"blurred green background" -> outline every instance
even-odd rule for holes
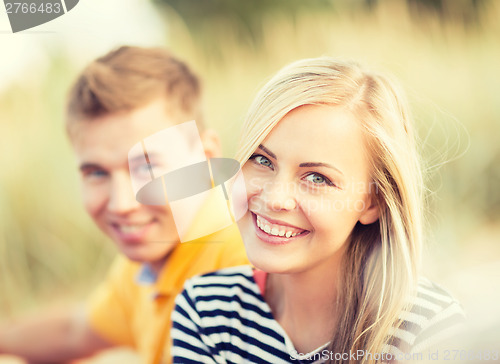
[[[327,55],[353,59],[396,76],[407,91],[419,133],[421,150],[424,156],[429,200],[425,268],[426,275],[446,286],[461,300],[472,315],[495,310],[499,289],[492,282],[500,281],[500,11],[500,2],[464,0],[422,1],[219,0],[195,0],[133,1],[137,7],[123,10],[133,12],[142,7],[152,9],[147,13],[131,13],[144,35],[158,33],[161,40],[155,44],[167,46],[189,63],[203,79],[208,124],[220,132],[227,157],[234,153],[243,116],[256,92],[272,74],[286,64],[300,58]],[[85,48],[99,42],[99,35],[90,34],[91,42],[78,42],[79,53],[58,35],[64,32],[67,40],[77,35],[67,23],[88,5],[99,9],[99,2],[86,0],[51,27],[56,34],[28,33],[21,36],[0,32],[0,50],[9,36],[43,42],[44,66],[35,72],[27,71],[0,89],[0,319],[39,309],[43,306],[83,299],[91,288],[101,279],[115,251],[111,243],[100,234],[83,211],[80,200],[77,169],[63,130],[63,113],[67,88],[90,56]],[[101,53],[128,41],[120,35],[120,26],[109,29],[110,47],[99,49]],[[115,12],[97,14],[112,24]],[[2,52],[0,69],[10,55]],[[156,22],[150,23],[148,14],[154,14]]]

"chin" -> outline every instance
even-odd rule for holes
[[[122,254],[132,261],[139,263],[153,263],[158,262],[164,260],[171,251],[175,246],[175,245],[168,244],[168,246],[163,246],[159,250],[157,244],[151,245],[151,243],[146,243],[142,244],[130,247],[131,246],[121,246],[119,247]]]
[[[247,249],[247,256],[251,264],[256,268],[260,270],[268,273],[283,274],[289,273],[291,269],[290,263],[289,259],[285,259],[273,256],[273,254],[266,254],[261,251],[256,251],[252,252],[251,250]]]

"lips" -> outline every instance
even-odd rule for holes
[[[310,231],[279,221],[268,218],[264,218],[263,216],[252,213],[253,220],[255,225],[257,236],[266,242],[274,244],[283,244],[304,236],[310,233]]]

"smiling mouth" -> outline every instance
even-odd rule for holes
[[[147,222],[143,223],[112,223],[111,225],[118,233],[126,235],[130,235],[139,234],[143,232],[145,228],[149,227],[150,226],[152,222]]]
[[[252,213],[256,225],[259,230],[272,237],[283,238],[292,238],[308,234],[310,231],[295,227],[282,225],[273,223],[261,216],[254,213]]]
[[[133,225],[116,225],[117,230],[118,230],[123,233],[128,234],[132,233],[136,233],[138,232],[146,226],[149,224],[135,224]]]

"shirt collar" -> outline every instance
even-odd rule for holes
[[[137,284],[142,286],[146,286],[155,284],[158,278],[158,275],[156,271],[152,268],[150,264],[146,263],[142,264],[142,265],[135,278]]]
[[[158,272],[153,269],[151,265],[147,263],[143,263],[140,267],[134,279],[138,285],[145,287],[151,287],[153,291],[152,296],[153,299],[163,295],[168,295],[177,292],[177,287],[185,278],[185,272],[192,263],[193,260],[203,248],[203,238],[195,242],[183,243],[178,244],[170,254],[170,256],[164,267]]]

